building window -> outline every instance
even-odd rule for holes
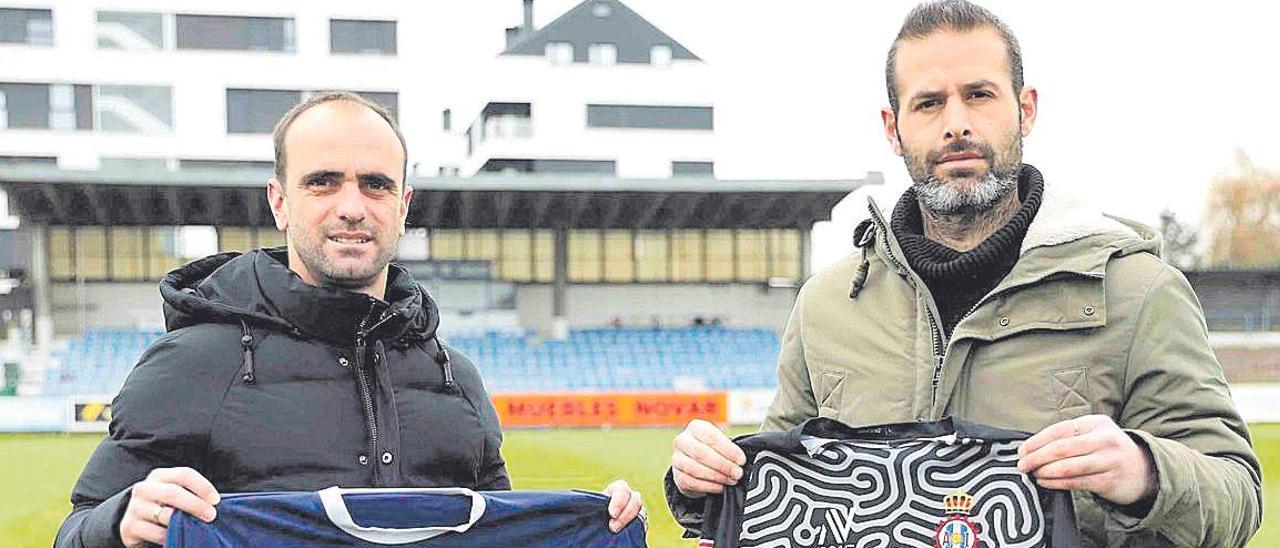
[[[398,121],[398,92],[393,92],[356,91],[356,93],[365,98],[383,107],[389,111],[393,119]]]
[[[239,50],[289,52],[294,51],[294,20],[290,18],[222,16],[179,14],[176,17],[176,43],[178,49]]]
[[[671,273],[673,282],[699,282],[705,280],[705,268],[703,239],[701,231],[693,230],[679,230],[672,233],[672,258]]]
[[[792,229],[774,229],[769,231],[768,249],[770,261],[770,277],[779,277],[798,281],[801,277],[802,263],[801,250],[802,244],[800,231]]]
[[[572,43],[566,42],[548,42],[545,47],[545,55],[548,62],[553,65],[567,65],[572,63],[574,59],[574,49]]]
[[[178,159],[178,166],[180,170],[234,170],[257,171],[269,171],[274,169],[274,161],[242,160],[210,159]]]
[[[672,161],[672,177],[679,177],[688,176],[699,177],[714,177],[714,162],[706,161]]]
[[[331,53],[346,53],[388,55],[397,55],[397,21],[340,20],[335,19],[330,21],[330,41]]]
[[[165,158],[112,157],[102,157],[99,161],[98,171],[103,172],[131,173],[146,172],[167,172],[170,168],[170,161]]]
[[[650,50],[650,63],[655,66],[669,66],[672,61],[672,48],[668,45],[655,45]]]
[[[245,89],[227,89],[226,97],[227,133],[271,133],[275,125],[289,109],[301,101],[302,91]]]
[[[165,16],[159,13],[98,11],[96,30],[98,47],[102,49],[120,49],[130,51],[156,51],[165,49]]]
[[[641,282],[664,282],[668,280],[669,256],[669,243],[667,238],[668,234],[664,231],[642,231],[637,233],[634,247],[636,270],[636,281]]]
[[[705,260],[706,264],[705,279],[709,282],[729,282],[735,279],[735,262],[734,235],[732,230],[715,229],[705,231]]]
[[[603,240],[600,231],[579,230],[570,232],[568,236],[568,280],[575,282],[599,282],[603,275]]]
[[[480,172],[501,173],[547,173],[570,174],[599,174],[612,175],[616,173],[616,161],[610,160],[540,159],[511,159],[495,158],[487,161],[481,168]]]
[[[592,15],[598,18],[605,18],[612,14],[612,6],[605,2],[598,2],[592,6]]]
[[[767,239],[767,232],[759,230],[740,230],[735,232],[734,238],[736,270],[734,278],[739,281],[750,282],[762,282],[767,281],[769,274]]]
[[[41,46],[53,46],[53,34],[52,11],[47,9],[0,8],[0,43],[11,43]]]
[[[98,119],[97,127],[102,131],[148,134],[166,134],[172,130],[172,111],[171,88],[163,86],[143,86],[105,85],[98,87],[97,99],[95,103]]]
[[[608,105],[588,104],[587,109],[587,127],[606,128],[639,128],[709,130],[713,130],[713,107],[689,106],[621,105]]]
[[[604,241],[604,281],[614,283],[630,283],[634,281],[636,276],[635,269],[634,244],[632,232],[627,230],[608,230],[603,233]]]
[[[608,66],[615,65],[617,61],[617,49],[615,44],[609,43],[591,43],[588,49],[588,59],[590,64]]]
[[[0,83],[0,129],[29,129],[86,130],[93,129],[93,91],[90,85],[30,83]]]
[[[53,156],[36,156],[14,155],[0,155],[0,166],[14,167],[29,166],[36,166],[57,167],[57,157]]]
[[[444,109],[442,112],[442,130],[446,132],[451,131],[452,122],[451,109]]]

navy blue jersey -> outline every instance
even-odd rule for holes
[[[515,491],[474,492],[466,489],[340,489],[335,487],[316,492],[284,492],[222,495],[215,521],[208,524],[181,512],[175,512],[169,527],[166,547],[293,546],[386,546],[472,547],[483,546],[531,548],[597,547],[606,548],[645,547],[645,524],[637,518],[618,534],[608,531],[608,498],[600,494],[572,491],[553,492]]]

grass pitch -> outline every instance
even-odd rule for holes
[[[691,541],[680,539],[680,531],[667,510],[662,493],[661,478],[669,463],[675,429],[630,429],[609,431],[578,429],[570,430],[519,430],[507,432],[503,450],[516,489],[553,489],[576,488],[598,491],[613,479],[625,478],[642,493],[650,514],[649,545],[656,548],[693,546]],[[5,546],[50,546],[58,527],[70,508],[69,493],[82,467],[99,440],[100,435],[16,434],[0,436],[0,538]],[[1280,546],[1280,471],[1280,424],[1252,425],[1254,443],[1264,466],[1265,512],[1263,525],[1250,547]]]

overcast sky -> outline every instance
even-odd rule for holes
[[[1097,196],[1111,213],[1154,224],[1161,209],[1170,208],[1189,221],[1199,218],[1211,180],[1233,167],[1235,148],[1243,149],[1258,165],[1280,170],[1280,10],[1274,2],[1216,1],[1190,8],[1174,2],[1042,2],[980,1],[1011,26],[1023,46],[1026,83],[1039,89],[1040,119],[1025,145],[1024,161],[1037,165],[1052,183],[1067,184]],[[882,136],[879,108],[885,104],[883,61],[889,45],[912,2],[856,2],[845,0],[622,0],[708,62],[719,85],[716,101],[717,176],[721,178],[861,178],[869,171],[883,171],[888,185],[874,194],[885,207],[908,185],[902,161],[890,152]],[[520,24],[520,3],[516,0],[457,2],[439,38],[458,44],[454,72],[463,78],[502,48],[502,27]],[[847,248],[847,227],[862,213],[864,199],[857,195],[838,208],[836,227],[819,227],[815,252],[818,265],[834,260]],[[577,4],[578,0],[535,0],[535,23],[540,27]]]

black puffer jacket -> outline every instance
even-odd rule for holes
[[[221,493],[379,486],[464,486],[481,491],[511,488],[500,451],[501,437],[497,418],[475,366],[458,353],[448,350],[435,336],[438,319],[435,305],[404,269],[391,265],[385,302],[362,294],[310,286],[289,270],[284,249],[212,256],[171,272],[161,283],[168,333],[145,352],[112,404],[110,432],[91,457],[72,492],[73,511],[59,530],[56,546],[120,546],[118,526],[131,494],[129,488],[155,468],[189,466],[206,476]]]

